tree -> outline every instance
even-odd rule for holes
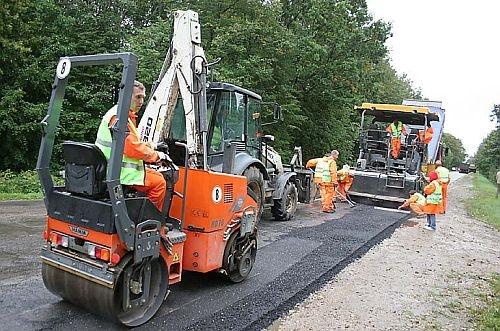
[[[443,133],[442,140],[443,144],[446,149],[447,153],[444,159],[444,166],[449,169],[452,167],[457,166],[464,161],[466,156],[465,149],[463,146],[462,141],[451,134],[447,133]]]
[[[500,105],[495,105],[492,111],[491,117],[492,121],[496,121],[496,129],[491,132],[481,143],[475,156],[476,165],[478,170],[489,179],[494,182],[496,182],[496,173],[500,168]]]
[[[106,0],[7,0],[0,8],[0,67],[3,72],[0,81],[0,134],[4,137],[0,142],[0,148],[7,155],[0,160],[0,169],[24,170],[34,167],[40,138],[39,123],[46,111],[57,61],[61,56],[126,51],[132,51],[139,56],[138,78],[148,86],[156,79],[168,46],[174,9],[191,9],[200,13],[203,46],[209,61],[222,56],[222,62],[214,68],[209,78],[241,85],[262,95],[265,101],[280,102],[286,118],[283,124],[265,128],[276,137],[275,147],[287,161],[295,146],[302,146],[305,158],[316,156],[335,148],[341,152],[340,162],[351,162],[355,159],[359,117],[352,107],[364,101],[400,103],[403,98],[418,96],[405,76],[399,76],[389,64],[385,43],[390,34],[390,24],[372,19],[368,12],[365,0],[270,0],[221,1],[205,0]],[[116,100],[120,67],[75,68],[69,81],[58,138],[93,142],[100,117]],[[56,158],[61,156],[60,147],[56,144]],[[263,111],[262,118],[271,115],[270,111]]]

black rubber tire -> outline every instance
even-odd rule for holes
[[[243,176],[247,177],[247,188],[253,192],[256,199],[257,204],[258,208],[258,220],[260,220],[264,207],[264,179],[263,175],[258,168],[254,166],[251,166],[244,171]]]
[[[249,276],[255,262],[257,250],[257,242],[255,234],[251,235],[244,239],[239,237],[239,230],[233,232],[227,242],[223,257],[223,268],[226,272],[226,276],[231,282],[236,283],[242,282],[244,280]],[[245,256],[235,263],[234,256],[237,256],[249,241],[255,241],[254,245],[245,255]]]
[[[169,270],[161,257],[151,261],[151,272],[150,296],[144,306],[125,312],[122,310],[122,289],[124,272],[122,272],[115,294],[115,301],[118,320],[123,324],[129,327],[135,327],[144,324],[152,318],[160,308],[168,292],[168,288]],[[132,268],[131,263],[125,269]]]
[[[281,199],[274,199],[274,203],[271,209],[271,211],[276,221],[290,221],[294,216],[295,212],[297,208],[298,200],[298,194],[297,189],[293,183],[287,182],[285,186],[283,194]]]

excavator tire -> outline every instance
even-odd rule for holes
[[[247,177],[247,184],[248,188],[253,192],[256,199],[257,204],[258,208],[258,217],[259,221],[261,216],[264,208],[264,179],[263,175],[256,166],[251,166],[244,171],[243,176]]]
[[[168,270],[163,260],[161,258],[150,261],[146,267],[151,267],[150,294],[143,305],[139,305],[125,311],[122,306],[124,277],[126,277],[127,271],[131,271],[132,277],[137,277],[136,269],[140,266],[135,266],[131,263],[128,263],[120,274],[119,278],[114,288],[109,288],[45,263],[42,264],[42,276],[44,284],[49,291],[59,296],[65,300],[96,314],[100,315],[117,323],[120,323],[128,327],[134,327],[145,323],[154,316],[163,302],[168,290]],[[134,299],[134,294],[130,293],[131,298]]]
[[[275,220],[280,221],[290,221],[293,217],[297,208],[298,200],[298,194],[296,186],[292,182],[287,182],[285,186],[282,198],[278,199],[274,199],[274,203],[271,209],[273,215]]]

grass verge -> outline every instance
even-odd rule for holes
[[[471,312],[476,324],[476,325],[479,330],[500,330],[500,274],[495,274],[489,281],[491,285],[491,292],[489,293],[476,294],[485,304],[481,308],[477,309],[473,309]]]
[[[496,199],[496,186],[486,179],[485,177],[478,173],[476,173],[473,178],[474,192],[474,197],[468,200],[466,203],[468,213],[475,218],[490,224],[500,230],[500,198]]]

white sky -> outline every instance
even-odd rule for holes
[[[375,19],[381,19],[392,24],[393,37],[387,42],[393,67],[400,73],[406,73],[413,82],[414,87],[421,88],[423,96],[431,100],[442,101],[446,112],[445,131],[461,139],[468,154],[473,155],[482,141],[496,125],[488,119],[494,104],[500,102],[500,0],[367,0],[369,11]]]

